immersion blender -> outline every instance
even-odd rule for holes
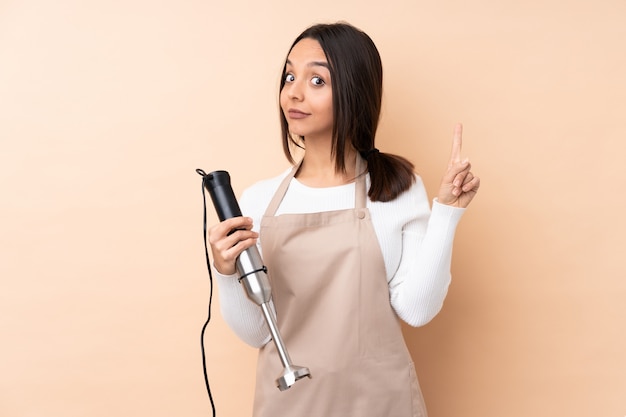
[[[287,390],[298,380],[306,376],[311,377],[309,368],[293,365],[281,337],[273,314],[270,309],[269,303],[271,299],[271,288],[266,268],[255,244],[241,253],[236,261],[236,268],[239,275],[239,282],[243,285],[248,298],[261,307],[264,316],[281,361],[284,367],[283,372],[275,382],[281,391]],[[240,209],[230,183],[230,177],[228,171],[216,171],[206,174],[198,170],[203,177],[204,187],[208,190],[220,221],[224,221],[229,218],[242,216]]]

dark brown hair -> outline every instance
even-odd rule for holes
[[[320,24],[309,27],[296,38],[289,51],[301,40],[306,38],[318,41],[329,63],[332,89],[333,109],[333,139],[331,151],[335,158],[336,170],[345,172],[345,154],[347,141],[366,159],[371,181],[368,197],[373,201],[391,201],[411,186],[415,180],[413,164],[402,156],[378,152],[375,147],[375,137],[381,110],[383,73],[381,59],[375,44],[366,33],[346,23],[334,24]],[[283,149],[289,161],[294,164],[291,145],[299,146],[289,132],[287,120],[282,110],[280,114],[281,121]],[[281,92],[285,84],[286,64],[284,65],[280,85]]]

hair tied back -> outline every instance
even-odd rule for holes
[[[361,152],[361,157],[362,155],[363,159],[367,160],[374,154],[380,153],[378,152],[380,151],[376,148],[373,148],[367,151]]]

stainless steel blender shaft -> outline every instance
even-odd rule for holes
[[[269,329],[281,361],[284,367],[283,372],[276,381],[278,388],[283,391],[289,388],[298,380],[306,376],[311,377],[309,369],[305,367],[297,366],[292,363],[287,350],[280,335],[273,313],[269,307],[269,303],[271,299],[271,287],[267,276],[266,269],[256,246],[252,246],[240,254],[236,264],[237,269],[240,276],[240,281],[244,288],[248,297],[254,302],[260,306]]]

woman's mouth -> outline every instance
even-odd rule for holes
[[[309,116],[309,114],[299,110],[295,109],[289,109],[287,113],[288,113],[288,117],[291,119],[302,119],[308,116]]]

